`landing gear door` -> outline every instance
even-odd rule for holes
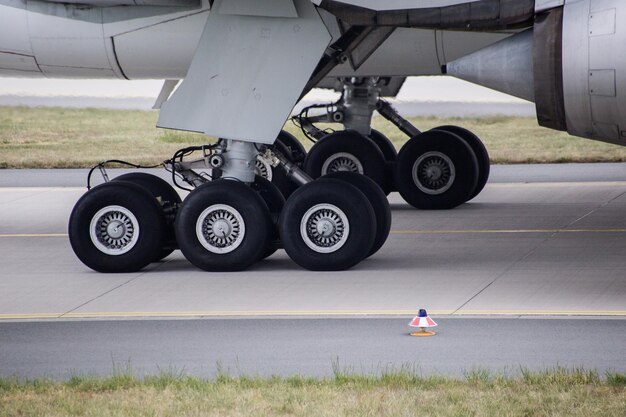
[[[317,11],[309,0],[295,0],[289,5],[297,11],[297,17],[286,17],[294,14],[289,9],[282,18],[274,9],[272,17],[252,15],[220,13],[222,2],[228,0],[216,0],[207,22],[197,50],[186,78],[178,89],[162,107],[158,127],[199,132],[212,136],[261,143],[273,143],[325,50],[331,41],[331,37]],[[277,5],[285,2],[272,2]]]

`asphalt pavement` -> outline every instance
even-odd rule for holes
[[[451,211],[417,211],[406,204],[397,193],[390,195],[393,217],[392,232],[385,246],[375,255],[347,272],[319,273],[302,270],[281,251],[244,272],[209,274],[194,267],[178,252],[136,274],[97,274],[80,263],[71,251],[67,236],[67,221],[74,203],[84,192],[85,170],[1,170],[0,180],[0,375],[68,377],[71,373],[108,373],[127,362],[138,371],[151,373],[170,368],[204,376],[213,375],[218,364],[243,373],[330,375],[334,360],[361,373],[411,363],[424,371],[458,375],[474,367],[518,370],[520,366],[536,369],[558,365],[626,371],[626,171],[626,164],[495,166],[485,191],[471,202]],[[439,323],[438,335],[428,339],[409,338],[407,323],[419,308],[426,308]],[[126,171],[111,171],[112,178]]]

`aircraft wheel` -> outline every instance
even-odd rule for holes
[[[69,237],[72,248],[79,259],[87,266],[99,272],[132,272],[140,270],[156,259],[162,250],[166,226],[161,208],[151,193],[145,188],[133,183],[122,181],[112,181],[93,188],[79,199],[71,214],[69,224]]]
[[[140,172],[124,174],[113,179],[113,181],[124,181],[136,184],[145,188],[150,192],[160,205],[165,217],[166,225],[164,243],[162,250],[155,260],[158,261],[166,257],[174,251],[177,247],[174,230],[174,223],[177,210],[181,203],[181,198],[171,185],[161,178],[154,175]]]
[[[382,188],[386,195],[395,190],[396,189],[394,181],[394,170],[397,157],[397,150],[391,141],[379,131],[372,129],[371,132],[370,137],[376,144],[384,155],[385,161],[385,183]]]
[[[390,233],[392,216],[390,206],[385,194],[377,184],[367,177],[355,173],[347,172],[335,172],[327,175],[321,178],[335,178],[346,182],[358,188],[368,199],[374,211],[375,219],[376,231],[373,245],[367,257],[371,256],[377,252],[383,245],[387,239]]]
[[[385,184],[385,160],[383,154],[373,140],[354,131],[347,130],[331,133],[320,140],[310,149],[304,164],[304,170],[315,179],[333,172],[343,171],[354,172],[368,176],[383,188]]]
[[[300,141],[293,135],[285,130],[281,130],[276,140],[275,145],[277,145],[280,151],[284,153],[290,160],[299,166],[304,162],[307,153],[304,147]]]
[[[477,157],[479,172],[478,180],[476,188],[468,200],[469,201],[478,195],[484,188],[488,180],[490,173],[490,156],[485,146],[478,136],[477,136],[472,132],[464,128],[457,126],[443,126],[435,128],[435,130],[444,130],[456,134],[468,143]]]
[[[323,178],[299,187],[287,201],[279,220],[279,231],[285,250],[292,260],[302,267],[313,271],[330,271],[345,270],[357,264],[367,256],[372,248],[376,231],[374,211],[366,196],[354,186],[341,180]]]
[[[236,271],[245,269],[261,258],[263,252],[268,246],[272,231],[270,214],[267,205],[259,195],[246,184],[230,180],[216,180],[200,186],[190,193],[183,203],[178,213],[175,224],[176,237],[180,248],[187,259],[196,266],[207,271]]]
[[[282,194],[275,185],[264,178],[257,176],[254,183],[251,185],[253,190],[259,194],[266,204],[269,210],[272,222],[272,232],[269,243],[266,249],[262,254],[261,259],[264,259],[270,256],[282,247],[278,230],[278,219],[285,203],[285,199]]]
[[[397,159],[397,151],[395,147],[388,137],[383,134],[378,130],[372,129],[370,134],[370,138],[374,141],[379,148],[383,154],[386,161],[392,162]]]
[[[395,181],[398,189],[403,198],[410,204],[419,209],[451,209],[467,201],[476,188],[478,180],[478,164],[476,156],[469,145],[457,135],[446,131],[432,130],[421,134],[411,139],[403,146],[398,155],[395,174]]]

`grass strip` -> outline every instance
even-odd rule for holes
[[[526,416],[586,416],[623,417],[626,413],[626,374],[610,373],[601,378],[595,371],[560,368],[537,372],[522,369],[515,377],[478,369],[465,372],[463,379],[440,376],[422,376],[408,366],[398,370],[383,371],[376,375],[360,375],[335,369],[334,378],[323,379],[295,376],[286,378],[234,377],[221,373],[212,381],[170,372],[139,378],[128,372],[117,373],[110,377],[74,376],[67,381],[0,379],[0,416],[217,416]]]
[[[174,151],[184,146],[205,144],[214,140],[197,134],[155,129],[158,113],[154,111],[52,108],[0,107],[0,168],[77,168],[90,167],[103,160],[110,159],[120,159],[139,164],[152,165],[170,157]],[[539,127],[534,118],[497,116],[481,118],[460,118],[414,117],[410,119],[421,131],[444,125],[460,125],[474,132],[483,139],[495,163],[626,162],[626,147],[617,146],[569,136],[568,134]],[[387,135],[399,150],[408,138],[382,117],[375,117],[372,126]],[[308,149],[312,145],[290,121],[284,127],[299,138]],[[337,128],[338,124],[327,126]]]

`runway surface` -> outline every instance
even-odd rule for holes
[[[479,197],[456,210],[435,212],[413,210],[396,193],[390,196],[393,213],[392,233],[381,251],[352,270],[335,273],[316,273],[300,269],[281,251],[246,272],[211,274],[196,269],[178,252],[136,274],[102,275],[85,268],[74,256],[65,233],[71,207],[84,191],[85,171],[0,171],[0,351],[0,372],[32,375],[111,370],[111,360],[130,361],[149,371],[156,366],[212,370],[219,359],[231,365],[245,356],[245,371],[271,373],[299,372],[295,362],[300,351],[304,373],[328,373],[333,356],[346,359],[348,365],[370,367],[376,364],[422,363],[421,354],[437,366],[424,369],[456,373],[473,366],[576,365],[625,371],[626,341],[626,171],[625,164],[583,164],[579,165],[494,167],[491,181]],[[442,322],[439,335],[419,345],[407,335],[406,323],[422,307]],[[493,315],[500,317],[534,317],[527,320],[482,318]],[[487,358],[478,355],[483,346],[489,346]],[[579,317],[579,319],[533,319],[544,317]],[[159,322],[144,318],[168,318]]]
[[[407,320],[397,319],[243,319],[160,320],[30,323],[5,323],[0,325],[0,374],[65,379],[77,374],[108,375],[129,370],[140,375],[169,371],[212,378],[220,371],[233,375],[262,376],[283,375],[332,376],[335,369],[363,374],[377,374],[406,367],[424,375],[435,373],[462,377],[465,372],[480,369],[517,376],[523,368],[536,371],[557,366],[570,368],[582,366],[600,372],[626,370],[625,340],[626,324],[625,320],[509,319],[439,319],[439,334],[429,338],[408,337]]]

